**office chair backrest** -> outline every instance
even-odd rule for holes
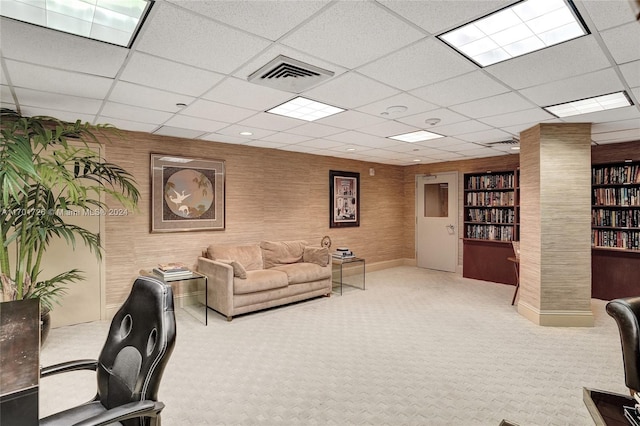
[[[607,303],[606,308],[607,313],[615,319],[617,323],[619,331],[623,357],[623,362],[625,377],[625,382],[628,388],[633,392],[640,391],[640,328],[638,319],[640,318],[640,297],[630,297],[628,298],[616,299]]]
[[[96,398],[108,409],[131,402],[147,399],[157,401],[157,393],[163,372],[174,346],[176,333],[172,288],[157,279],[146,277],[140,277],[135,280],[129,296],[113,318],[107,339],[98,360],[98,394]],[[124,425],[136,425],[141,424],[139,420],[123,421]]]

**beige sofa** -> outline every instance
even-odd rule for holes
[[[234,316],[319,296],[330,296],[332,290],[331,273],[331,262],[327,248],[313,247],[304,241],[284,241],[278,242],[264,241],[259,244],[235,245],[210,245],[198,260],[198,272],[208,275],[208,290],[207,303],[209,307],[226,316],[229,322]]]

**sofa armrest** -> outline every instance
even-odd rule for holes
[[[197,266],[198,272],[205,274],[208,278],[208,306],[228,317],[233,316],[233,296],[234,280],[233,269],[231,265],[219,262],[203,257],[199,257]]]

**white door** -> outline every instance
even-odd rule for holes
[[[458,234],[457,230],[458,200],[457,194],[458,190],[458,172],[448,172],[435,175],[421,175],[416,177],[416,258],[418,267],[444,271],[455,272],[458,260]]]

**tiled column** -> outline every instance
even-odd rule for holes
[[[545,124],[537,125],[521,133],[520,146],[520,242],[520,293],[518,305],[518,312],[536,324],[548,326],[593,326],[593,315],[590,304],[591,294],[591,123]]]

